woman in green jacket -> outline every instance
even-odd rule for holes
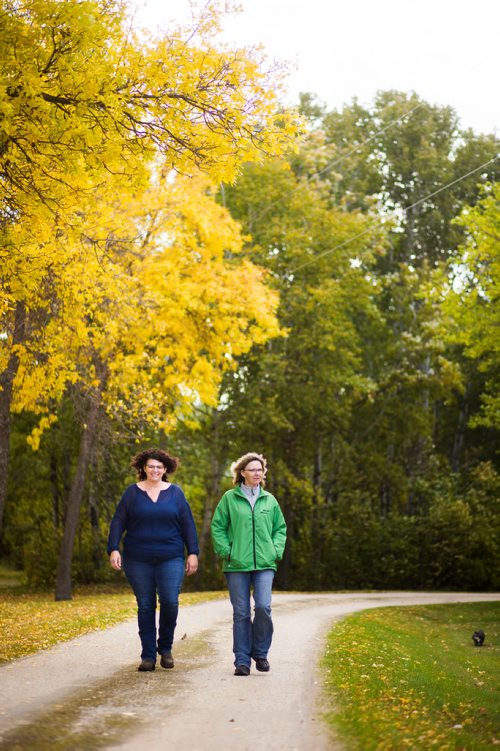
[[[211,529],[215,553],[223,559],[223,569],[226,579],[233,609],[233,644],[235,676],[249,676],[252,657],[258,671],[267,672],[270,667],[267,657],[272,640],[273,628],[271,613],[272,584],[278,561],[282,558],[286,540],[286,524],[280,507],[275,497],[264,489],[264,482],[267,466],[265,458],[258,453],[247,453],[231,465],[234,488],[226,492],[218,503],[212,522]],[[255,615],[252,622],[250,600],[252,589],[255,606]]]

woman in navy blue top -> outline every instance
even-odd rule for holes
[[[137,599],[139,632],[142,647],[140,671],[151,671],[155,669],[157,653],[161,655],[160,665],[165,668],[173,668],[172,646],[178,611],[178,598],[184,575],[192,575],[197,571],[199,550],[196,530],[190,507],[180,487],[167,481],[167,476],[175,471],[179,460],[160,449],[149,449],[136,455],[132,461],[132,466],[136,469],[139,481],[127,487],[121,499],[111,522],[107,548],[111,565],[117,571],[123,569]],[[157,594],[160,604],[158,634],[156,627],[156,614]],[[124,533],[123,558],[119,550],[120,541]]]

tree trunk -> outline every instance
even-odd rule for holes
[[[200,558],[202,558],[209,544],[210,536],[210,527],[215,506],[220,497],[220,483],[222,471],[222,463],[220,459],[220,439],[219,426],[221,417],[215,408],[212,412],[212,419],[209,438],[210,442],[210,485],[207,495],[203,512],[203,519],[199,538]]]
[[[10,431],[11,423],[10,419],[13,384],[19,365],[19,356],[16,347],[25,339],[26,319],[26,310],[23,302],[18,302],[15,309],[11,352],[6,369],[0,375],[0,538],[1,538],[3,519],[7,489],[7,480],[10,452]]]
[[[390,484],[387,479],[384,479],[380,486],[380,518],[384,519],[388,517],[391,509],[391,488]]]
[[[291,542],[295,536],[295,512],[290,508],[284,507],[283,511],[287,527],[287,539],[282,560],[279,564],[275,580],[278,587],[282,589],[287,589],[289,585],[292,562]]]
[[[92,395],[80,442],[79,454],[77,468],[72,483],[68,499],[64,529],[58,564],[55,591],[55,601],[72,599],[71,566],[75,536],[78,525],[80,509],[84,491],[86,475],[90,461],[96,434],[100,403],[96,395]]]
[[[415,243],[417,236],[417,220],[419,213],[419,208],[414,206],[406,211],[407,221],[406,234],[406,238],[404,256],[402,260],[406,264],[410,264],[414,251]],[[414,195],[410,197],[410,201],[413,202]]]
[[[454,435],[453,443],[450,460],[451,466],[452,473],[458,473],[460,470],[462,454],[465,440],[465,433],[469,416],[468,393],[467,389],[461,402],[458,416],[456,429]]]
[[[103,551],[103,542],[101,538],[99,522],[100,514],[99,495],[99,491],[97,479],[97,461],[95,445],[92,447],[91,468],[92,466],[89,487],[89,511],[92,536],[92,561],[94,573],[102,567],[103,559],[102,553]]]
[[[220,494],[220,476],[221,472],[219,459],[215,452],[211,454],[211,480],[209,492],[205,502],[201,533],[199,539],[199,550],[200,559],[203,556],[210,537],[210,533],[211,521],[215,505],[219,498]],[[214,430],[217,431],[217,426]]]
[[[56,530],[59,528],[61,521],[61,496],[58,482],[57,471],[57,460],[53,446],[51,447],[50,456],[50,480],[52,492],[52,513],[54,529]]]
[[[322,560],[323,548],[323,530],[324,515],[320,518],[322,511],[320,504],[323,467],[322,453],[321,446],[318,445],[314,454],[313,467],[313,495],[311,509],[310,534],[309,545],[309,567],[311,580],[311,584],[315,589],[320,588],[321,569],[317,564],[318,560]]]

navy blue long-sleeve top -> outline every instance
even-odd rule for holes
[[[123,549],[124,556],[132,559],[146,562],[166,560],[176,557],[183,557],[186,549],[188,554],[199,554],[197,534],[191,509],[181,488],[174,484],[161,491],[156,502],[152,501],[147,492],[139,488],[136,483],[127,487],[118,505],[111,522],[107,548],[109,554],[114,550],[118,550],[121,538],[125,534]]]

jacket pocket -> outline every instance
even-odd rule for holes
[[[256,550],[257,566],[260,568],[270,568],[274,567],[277,559],[277,551],[271,539],[261,541]]]

